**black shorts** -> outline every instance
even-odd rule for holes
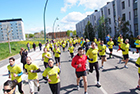
[[[127,55],[123,55],[123,59],[125,60],[129,58],[129,57],[128,53]]]
[[[111,52],[114,50],[111,48],[108,50]]]
[[[80,78],[82,76],[87,76],[87,75],[86,71],[81,71],[83,72],[76,72],[77,79],[78,78]]]
[[[60,62],[60,57],[55,57],[56,64]]]
[[[106,57],[106,55],[101,55],[101,57]]]
[[[76,45],[77,44],[73,44],[74,48]]]
[[[139,77],[140,79],[140,73],[138,73]]]
[[[65,50],[65,47],[63,47],[63,50]]]

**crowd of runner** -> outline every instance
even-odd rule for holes
[[[101,83],[99,81],[100,76],[99,69],[103,69],[104,67],[105,62],[107,62],[106,50],[108,46],[108,48],[110,52],[108,58],[115,58],[112,56],[114,44],[114,43],[111,37],[107,40],[107,44],[104,44],[104,41],[99,39],[94,38],[94,39],[91,43],[89,39],[79,38],[66,38],[64,39],[57,39],[49,41],[48,40],[43,49],[42,58],[43,63],[44,61],[44,67],[45,69],[42,75],[43,79],[47,81],[49,84],[52,94],[60,94],[60,76],[59,76],[62,70],[61,69],[61,52],[65,52],[67,49],[69,52],[72,60],[71,65],[75,69],[75,73],[77,78],[76,80],[77,84],[77,90],[81,89],[79,85],[80,77],[84,78],[83,79],[84,83],[84,94],[88,94],[87,89],[88,84],[87,83],[87,74],[92,73],[95,68],[97,83],[97,87],[101,87]],[[9,72],[9,78],[11,78],[11,82],[9,79],[8,81],[4,83],[4,88],[3,90],[4,94],[14,94],[15,92],[15,86],[18,85],[18,89],[21,94],[25,94],[23,90],[22,89],[22,79],[21,77],[23,73],[21,69],[18,65],[15,64],[15,60],[13,57],[9,58],[9,64],[7,68]],[[32,61],[31,57],[27,56],[27,51],[25,51],[22,47],[20,54],[20,55],[24,55],[27,57],[21,62],[25,62],[23,64],[23,68],[26,73],[28,76],[28,81],[30,89],[30,94],[34,94],[34,86],[36,86],[38,91],[40,91],[40,86],[39,82],[38,75],[37,73],[41,71],[41,69],[35,65]],[[118,44],[119,48],[117,51],[121,50],[123,59],[119,59],[121,60],[117,62],[121,64],[121,61],[125,62],[124,67],[124,68],[128,68],[127,64],[129,59],[129,52],[130,51],[129,39],[125,39],[125,42],[122,35],[121,34],[118,38]],[[137,39],[134,44],[136,45],[136,51],[132,52],[134,53],[139,53],[139,56],[136,62],[136,66],[138,67],[138,75],[139,73],[138,85],[136,88],[140,90],[140,36],[138,36]],[[98,60],[101,59],[101,65],[99,68]],[[75,56],[74,53],[77,52]],[[90,63],[87,63],[87,59],[88,61]]]

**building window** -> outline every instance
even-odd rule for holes
[[[137,10],[136,8],[134,11],[134,18],[137,18],[138,17]]]
[[[128,0],[128,5],[130,8],[130,0]]]
[[[125,17],[126,18],[124,13],[122,16],[123,21],[125,21]]]
[[[108,15],[110,15],[110,9],[108,9]]]
[[[131,12],[129,12],[129,20],[131,20]]]
[[[125,2],[123,0],[122,5],[122,9],[125,9]]]
[[[130,32],[131,30],[131,24],[130,26]]]
[[[94,16],[94,20],[96,20],[96,16]]]
[[[139,35],[138,34],[138,24],[136,24],[134,25],[135,31],[135,36]]]
[[[109,24],[111,24],[111,19],[109,17]]]
[[[134,0],[134,3],[137,3],[137,0]]]

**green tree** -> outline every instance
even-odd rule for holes
[[[73,31],[73,35],[77,36],[76,35],[78,34],[76,34],[76,30],[75,30]]]
[[[33,38],[34,36],[34,34],[29,34],[29,38]]]
[[[89,22],[91,21],[88,21],[86,27],[85,25],[85,30],[84,34],[85,38],[87,38],[92,41],[93,41],[93,40],[95,36],[96,30],[93,29],[93,25]]]
[[[105,38],[106,38],[107,34],[111,33],[110,27],[108,21],[109,23],[109,18],[107,18],[105,19],[103,15],[101,18],[100,16],[99,24],[97,28],[98,30],[98,38],[100,38],[102,40],[106,41]]]

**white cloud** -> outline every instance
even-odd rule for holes
[[[33,27],[26,30],[25,28],[25,33],[32,33],[32,34],[37,32],[41,32],[39,31],[44,30],[44,27]],[[48,27],[50,26],[46,27],[46,33],[50,32],[51,30],[52,32],[52,27]]]
[[[86,17],[86,16],[91,14],[92,13],[94,12],[88,12],[81,14],[83,13],[77,12],[72,12],[70,13],[63,18],[60,22],[60,26],[61,30],[75,30],[76,29],[75,24],[77,23]]]
[[[98,9],[102,7],[108,2],[112,1],[114,0],[65,0],[64,3],[64,7],[61,8],[62,13],[63,12],[66,12],[67,9],[70,8],[75,5],[78,4],[78,6],[84,6],[86,10],[87,9],[95,9],[93,10]]]

